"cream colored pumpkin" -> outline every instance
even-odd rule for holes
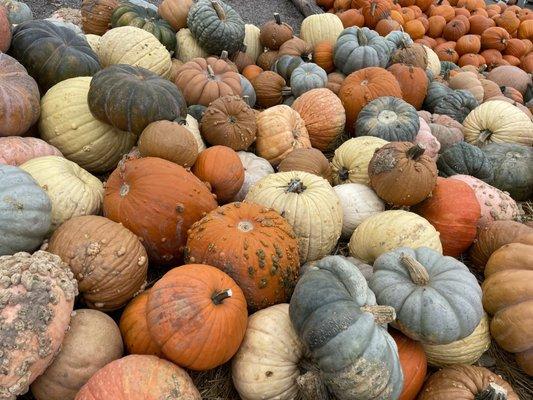
[[[499,100],[491,100],[480,105],[470,112],[463,122],[463,129],[465,140],[469,143],[481,146],[491,143],[515,143],[529,146],[533,146],[533,123],[527,115],[512,104]]]
[[[292,150],[299,148],[310,148],[311,144],[304,120],[300,117],[299,113],[286,105],[277,105],[261,112],[257,118],[257,126],[256,151],[259,156],[269,161],[273,166],[277,166]]]
[[[324,41],[328,41],[334,46],[339,35],[344,29],[343,23],[338,16],[332,13],[323,13],[308,16],[302,22],[300,30],[300,37],[314,47],[317,43]]]
[[[162,44],[158,41],[154,35],[140,28],[129,26],[125,26],[112,29],[105,33],[101,38],[97,53],[100,62],[103,67],[118,64],[126,64],[145,68],[165,78],[169,76],[172,64],[170,54]]]
[[[305,350],[293,327],[289,317],[289,304],[278,304],[256,312],[249,317],[246,332],[238,352],[233,358],[232,365],[232,374],[233,382],[242,400],[289,400],[296,399],[299,391],[296,380],[300,375],[299,364],[304,355]]]
[[[87,101],[91,77],[76,77],[60,82],[47,91],[41,101],[41,114],[39,124],[39,130],[43,139],[60,150],[64,156],[90,172],[101,173],[115,168],[122,155],[128,153],[135,144],[137,139],[136,135],[119,130],[94,118],[89,109]]]
[[[201,135],[198,121],[192,116],[187,114],[185,126],[193,135],[198,145],[198,153],[200,153],[207,148],[206,147],[206,146]]]
[[[205,58],[209,56],[207,52],[202,49],[196,40],[192,35],[189,29],[185,28],[179,30],[176,35],[177,44],[175,58],[176,58],[184,63],[188,62],[195,58]]]
[[[246,47],[246,54],[248,54],[255,63],[260,54],[262,54],[265,48],[262,46],[259,38],[260,34],[260,29],[256,26],[252,24],[245,24],[245,34],[244,43]]]
[[[365,219],[355,230],[349,242],[349,249],[350,255],[369,263],[373,263],[377,257],[384,253],[399,247],[408,247],[412,248],[427,247],[443,253],[438,231],[424,218],[414,213],[402,210],[388,210]]]
[[[104,188],[100,180],[68,159],[56,156],[48,156],[31,159],[19,167],[30,174],[46,192],[50,198],[52,204],[51,231],[55,230],[61,223],[75,216],[99,214],[103,202]]]
[[[427,57],[427,65],[426,70],[430,70],[433,74],[434,77],[438,77],[440,75],[441,69],[441,64],[440,60],[438,56],[432,49],[425,45],[423,45],[423,46],[426,51]]]
[[[461,89],[469,91],[476,99],[478,103],[482,103],[484,96],[484,89],[482,84],[475,73],[467,71],[463,71],[465,72],[460,72],[451,77],[448,82],[450,88],[455,89]]]
[[[491,345],[491,339],[489,327],[489,319],[485,312],[480,322],[472,334],[461,340],[444,345],[432,345],[421,342],[426,354],[428,363],[433,366],[438,367],[444,367],[457,364],[464,364],[469,365],[474,364]]]
[[[336,149],[331,163],[332,165],[333,178],[334,184],[349,183],[359,183],[369,185],[370,181],[368,173],[368,165],[376,149],[383,147],[388,142],[380,138],[368,136],[363,136],[350,139]]]
[[[291,171],[272,174],[268,175],[252,186],[245,199],[276,210],[290,223],[298,240],[301,263],[319,259],[331,253],[336,245],[341,233],[343,211],[336,193],[326,180],[313,174],[300,171]]]
[[[93,50],[93,51],[97,53],[98,51],[101,36],[93,34],[86,34],[85,37],[90,46]]]
[[[265,176],[275,172],[270,163],[266,160],[257,156],[253,153],[244,151],[239,151],[238,154],[245,171],[244,180],[240,190],[234,198],[233,201],[243,201],[251,187],[257,182]]]
[[[373,215],[384,211],[385,207],[384,203],[370,187],[366,185],[358,183],[348,183],[339,185],[333,187],[338,196],[343,210],[342,238],[350,238],[356,228],[367,218]]]

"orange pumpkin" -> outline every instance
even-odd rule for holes
[[[334,47],[330,40],[326,40],[316,44],[313,51],[313,62],[322,68],[328,73],[335,71],[335,66],[333,62],[333,51]]]
[[[242,291],[232,278],[217,268],[207,265],[189,264],[169,270],[150,290],[146,307],[146,316],[148,328],[151,336],[160,347],[165,357],[176,364],[195,370],[207,370],[227,362],[237,351],[244,336],[247,324],[247,310],[246,301]]]
[[[424,26],[420,20],[415,19],[405,23],[404,28],[405,32],[409,34],[410,35],[412,39],[420,39],[424,36],[425,32],[425,30]]]
[[[428,36],[425,36],[421,39],[419,39],[415,40],[415,43],[423,44],[431,49],[433,49],[437,46],[437,42],[435,39]]]
[[[437,55],[441,61],[449,61],[455,63],[459,60],[459,55],[455,49],[456,46],[456,42],[450,41],[436,46],[434,50]]]
[[[462,36],[467,34],[469,30],[469,26],[464,22],[466,21],[456,18],[447,23],[443,31],[443,37],[450,41],[454,41],[458,40]]]
[[[494,18],[497,26],[504,29],[511,35],[515,34],[521,22],[514,12],[510,11],[507,11],[500,15]]]
[[[427,359],[423,348],[420,343],[409,338],[398,331],[391,329],[389,333],[395,341],[398,348],[398,352],[404,380],[403,389],[401,394],[398,400],[412,400],[416,399],[418,393],[423,385],[427,369]]]
[[[503,55],[503,60],[507,61],[509,64],[510,65],[515,66],[519,66],[521,62],[521,60],[517,57],[510,55]]]
[[[481,215],[481,209],[474,192],[466,183],[453,179],[448,179],[439,177],[431,197],[415,207],[416,212],[418,213],[430,222],[440,234],[440,239],[442,243],[444,255],[457,257],[467,249],[473,242],[476,236],[476,230],[478,221]]]
[[[523,40],[515,38],[511,38],[508,42],[505,51],[504,50],[505,55],[508,55],[513,56],[520,59],[522,57],[526,54],[526,44]]]
[[[206,213],[216,208],[217,204],[207,187],[191,173],[175,163],[157,158],[147,157],[145,158],[126,160],[112,173],[106,184],[104,200],[104,213],[107,218],[120,223],[140,237],[150,259],[157,264],[172,265],[181,259],[189,228]]]
[[[409,8],[405,7],[401,9],[400,12],[404,21],[404,25],[408,22],[415,19],[415,11]]]
[[[441,37],[445,26],[446,26],[446,21],[444,17],[440,15],[435,15],[430,17],[429,17],[428,21],[429,23],[429,27],[427,33],[427,35],[433,38],[436,38]]]
[[[468,19],[471,15],[470,11],[464,8],[455,8],[455,15],[456,17],[461,15],[467,17]]]
[[[474,15],[469,18],[470,26],[469,33],[473,34],[480,35],[489,28],[496,26],[495,21],[490,18],[477,14],[479,15]]]
[[[465,67],[463,66],[471,65],[477,67],[478,67],[484,64],[485,62],[484,58],[480,55],[476,54],[468,53],[463,55],[462,55],[459,59],[457,63],[460,67]]]
[[[351,26],[364,27],[364,17],[360,10],[351,9],[349,10],[341,11],[336,14],[340,19],[343,24],[343,28],[353,27]]]
[[[251,82],[252,82],[254,78],[258,76],[263,70],[262,68],[256,65],[248,65],[243,69],[242,74],[245,77]]]
[[[459,38],[456,43],[455,50],[458,54],[460,56],[464,54],[471,53],[478,54],[481,48],[481,44],[480,37],[476,35],[470,34]]]
[[[477,8],[471,12],[471,15],[481,15],[487,17],[488,17],[488,12],[483,8]]]
[[[533,53],[530,52],[529,54],[524,57],[523,58],[521,61],[520,68],[529,73],[533,73]]]
[[[395,77],[399,84],[403,95],[403,99],[418,110],[421,109],[424,100],[426,96],[429,83],[429,80],[425,71],[421,68],[398,63],[390,66],[388,69]]]
[[[480,53],[484,58],[488,66],[493,65],[497,63],[501,60],[502,60],[502,55],[498,50],[494,49],[486,49],[488,50],[484,50]]]
[[[365,21],[365,25],[371,28],[374,28],[379,20],[386,18],[390,15],[391,5],[388,0],[367,0],[361,9]]]
[[[402,25],[397,21],[391,18],[390,18],[379,20],[375,28],[376,32],[378,32],[381,36],[385,36],[389,33],[396,30],[401,30]]]
[[[521,39],[526,39],[533,40],[533,19],[529,19],[521,22],[518,28],[517,36]]]
[[[510,37],[509,33],[504,29],[500,27],[492,27],[485,30],[481,35],[481,40],[482,48],[487,49],[495,49],[499,51],[504,51],[507,45],[507,41],[511,38]]]
[[[449,5],[440,5],[431,9],[429,16],[440,15],[444,17],[446,21],[447,22],[451,21],[455,16],[455,11],[453,7]]]

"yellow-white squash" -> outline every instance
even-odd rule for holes
[[[176,58],[184,63],[188,62],[195,58],[205,58],[209,56],[207,52],[203,50],[196,40],[192,35],[189,29],[185,28],[179,30],[176,35],[177,44],[175,58]]]
[[[424,49],[426,50],[427,58],[427,65],[426,70],[432,71],[433,75],[433,76],[437,77],[440,75],[441,69],[441,64],[440,60],[438,56],[432,49],[427,46],[423,45]]]
[[[101,173],[115,168],[122,155],[128,153],[135,144],[137,138],[134,134],[121,131],[94,118],[89,109],[87,101],[91,77],[76,77],[60,82],[47,91],[41,101],[41,114],[39,124],[39,130],[43,139],[60,150],[65,157],[92,173]]]
[[[206,146],[201,135],[198,121],[192,116],[191,115],[187,115],[185,125],[184,125],[193,135],[197,143],[198,147],[198,153],[200,153],[207,148],[206,147]]]
[[[165,78],[169,76],[172,64],[170,54],[154,35],[140,28],[129,26],[125,26],[112,29],[105,33],[101,38],[97,53],[100,62],[103,67],[118,64],[126,64],[145,68]]]
[[[99,45],[101,37],[101,36],[93,34],[86,34],[85,37],[90,46],[96,54],[98,51]]]
[[[415,249],[421,247],[428,247],[442,253],[442,247],[437,230],[424,218],[414,213],[402,210],[389,210],[374,215],[364,220],[355,230],[349,242],[349,251],[351,256],[362,260],[368,263],[373,263],[377,257],[384,253],[399,247],[409,247]]]
[[[262,46],[259,38],[260,34],[260,29],[256,26],[252,24],[245,24],[245,34],[244,43],[246,47],[246,52],[252,59],[255,63],[260,54],[262,54],[265,48]]]
[[[99,214],[102,206],[104,191],[102,182],[97,178],[68,159],[56,156],[46,156],[32,159],[19,166],[30,174],[45,191],[48,195],[52,204],[51,227],[52,232],[62,223],[75,216]]]
[[[298,388],[296,380],[300,375],[299,364],[304,354],[304,347],[293,328],[288,314],[289,304],[278,304],[259,311],[249,317],[246,333],[238,352],[233,358],[232,367],[232,376],[234,384],[242,400],[289,400],[296,399],[298,394]]]
[[[368,173],[368,165],[376,150],[384,146],[388,142],[380,138],[368,136],[363,136],[355,138],[349,139],[336,149],[331,164],[332,164],[333,180],[335,185],[343,183],[358,183],[370,185],[370,179]]]
[[[317,260],[331,253],[336,245],[341,233],[343,211],[336,193],[326,180],[316,175],[300,171],[292,171],[272,174],[268,175],[251,187],[245,199],[246,201],[253,202],[272,208],[280,213],[291,225],[298,240],[301,263]]]
[[[324,41],[328,41],[334,46],[339,35],[344,29],[343,23],[337,15],[330,13],[320,14],[310,15],[303,20],[300,30],[300,37],[305,41],[314,47],[318,43]]]

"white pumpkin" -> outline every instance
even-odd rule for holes
[[[252,187],[244,200],[254,202],[278,211],[292,226],[299,243],[300,261],[303,263],[319,259],[331,253],[335,247],[340,236],[342,227],[342,208],[338,197],[333,189],[325,179],[312,174],[300,171],[291,171],[267,175]]]
[[[259,39],[260,33],[260,29],[256,26],[252,24],[245,24],[245,34],[244,43],[246,47],[246,52],[252,59],[255,63],[259,55],[263,53],[264,49]]]
[[[31,175],[49,196],[52,204],[51,231],[53,231],[61,224],[72,217],[84,215],[98,215],[102,206],[104,191],[103,183],[97,178],[68,159],[57,156],[46,156],[32,159],[19,166]]]
[[[206,146],[201,135],[198,121],[192,116],[191,115],[187,115],[186,120],[186,122],[184,126],[192,133],[197,143],[198,147],[198,153],[200,153],[207,148],[206,147]]]
[[[41,114],[39,124],[39,130],[43,139],[60,150],[64,157],[76,163],[81,167],[93,173],[101,173],[115,168],[118,162],[124,154],[128,153],[135,144],[137,139],[136,135],[119,130],[94,118],[89,109],[87,98],[92,77],[76,77],[60,82],[47,91],[41,101]]]
[[[177,44],[176,49],[175,58],[176,58],[184,63],[188,62],[195,58],[205,58],[210,55],[198,44],[196,40],[192,35],[189,29],[185,28],[179,30],[176,35]]]
[[[440,75],[441,69],[441,64],[440,60],[438,56],[432,49],[425,45],[423,45],[424,49],[426,50],[427,58],[427,65],[426,70],[428,70],[432,72],[434,77],[438,77]]]
[[[98,48],[97,54],[101,64],[104,67],[117,64],[126,64],[145,68],[163,77],[167,78],[170,74],[172,65],[170,53],[166,50],[165,46],[160,43],[154,35],[142,29],[131,26],[124,26],[111,29],[102,36]]]
[[[232,362],[232,376],[233,382],[242,400],[289,400],[296,399],[299,391],[296,380],[300,375],[299,364],[304,355],[304,346],[298,337],[290,321],[288,304],[278,304],[259,311],[249,317],[246,333],[239,349]]]
[[[101,36],[93,34],[86,34],[85,37],[90,46],[96,54],[97,53],[98,53],[99,44],[101,39]]]
[[[408,247],[416,249],[420,247],[428,247],[442,253],[442,247],[438,231],[424,218],[414,213],[402,210],[388,210],[372,216],[364,220],[355,230],[349,242],[349,251],[351,256],[362,260],[369,263],[373,263],[377,257],[384,253],[395,249],[399,247]]]
[[[318,42],[327,41],[334,45],[336,42],[339,35],[344,29],[343,23],[338,16],[332,13],[324,13],[307,16],[302,22],[300,30],[300,37],[314,47]]]
[[[243,201],[249,190],[254,184],[267,175],[275,172],[270,163],[266,160],[257,156],[253,153],[244,151],[239,151],[238,154],[244,168],[244,181],[240,190],[234,198],[233,201]]]
[[[367,218],[373,215],[384,211],[385,207],[384,203],[370,187],[363,184],[355,183],[347,183],[333,187],[338,196],[343,210],[342,238],[350,238],[356,228]]]

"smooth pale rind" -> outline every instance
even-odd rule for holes
[[[262,46],[259,38],[260,34],[260,29],[256,26],[252,24],[245,24],[245,34],[244,43],[246,46],[246,52],[252,59],[255,63],[260,54],[262,54],[265,48]]]
[[[176,35],[177,44],[175,57],[184,63],[188,62],[195,58],[205,58],[210,55],[200,46],[196,40],[192,35],[189,29],[185,28],[179,30]]]
[[[322,41],[327,41],[334,45],[339,35],[344,29],[343,23],[337,15],[329,13],[310,15],[303,20],[300,29],[300,38],[313,46]]]

